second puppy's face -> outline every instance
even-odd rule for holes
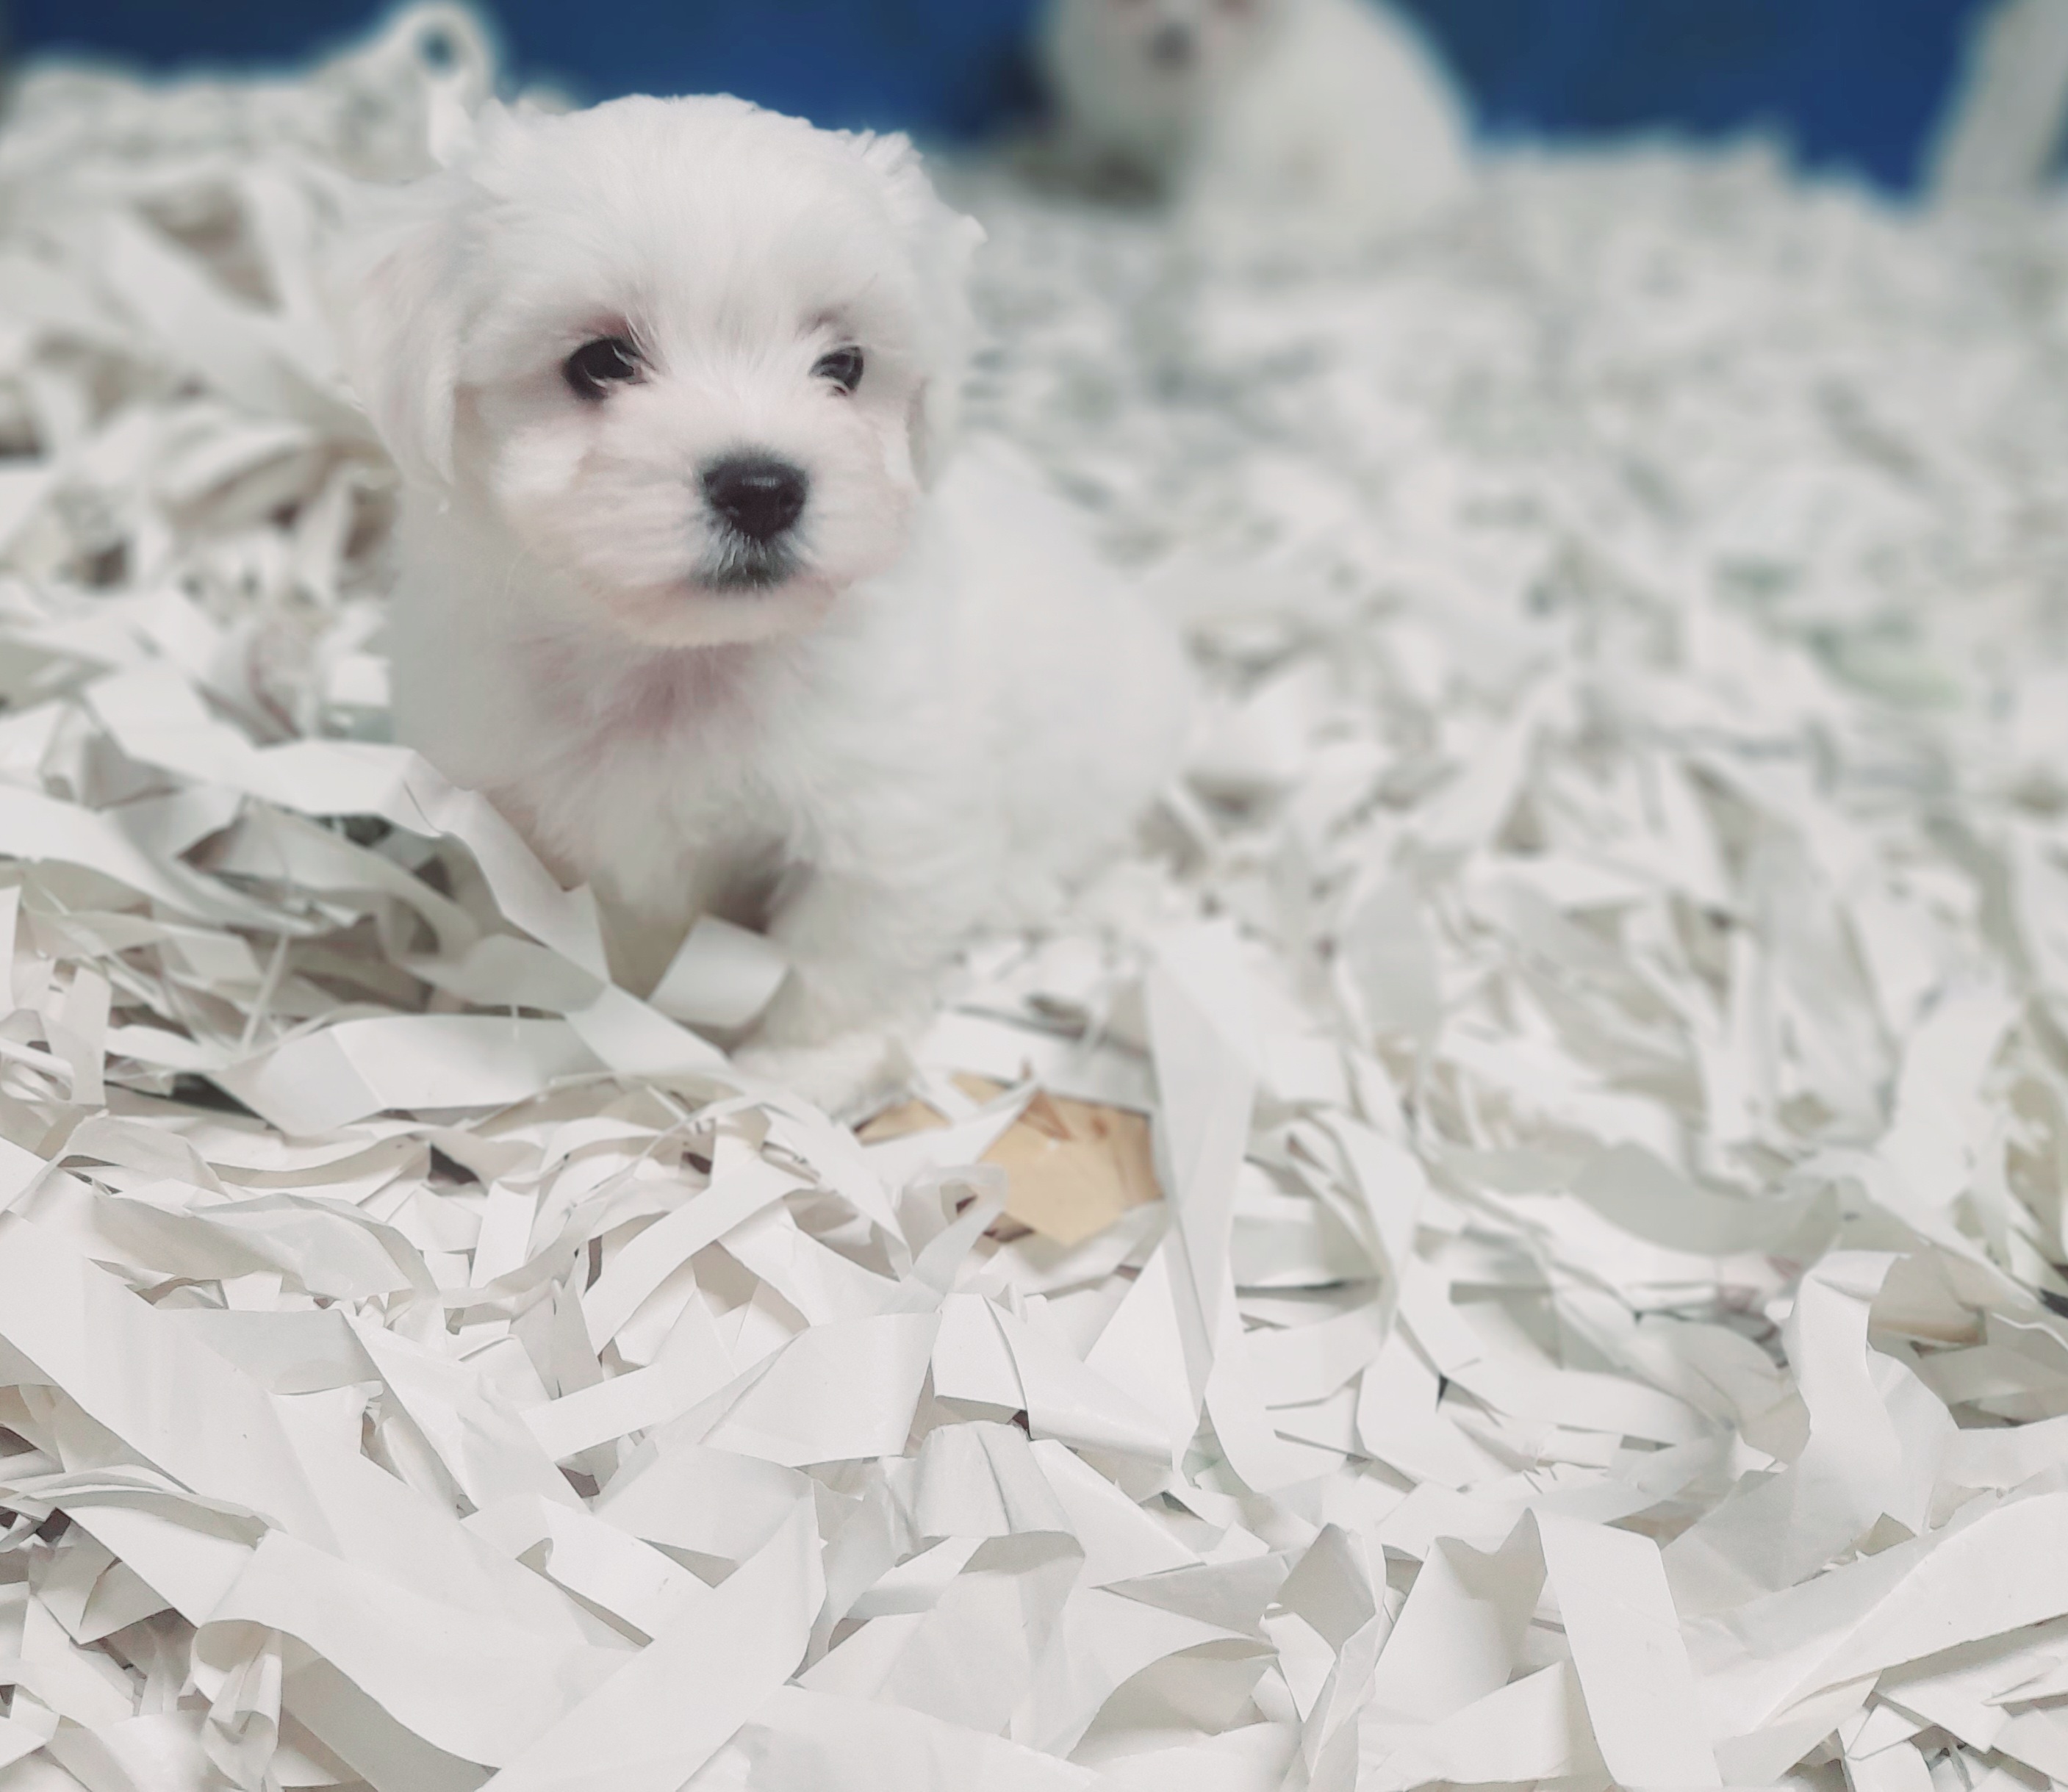
[[[560,119],[491,119],[467,166],[426,189],[426,213],[364,284],[359,335],[369,407],[408,473],[450,484],[460,502],[489,508],[514,556],[552,576],[525,582],[568,608],[568,624],[601,626],[653,646],[694,646],[760,639],[811,625],[845,589],[895,562],[952,412],[968,331],[963,274],[975,230],[942,207],[902,141],[840,137],[727,100],[625,101]]]
[[[1174,96],[1191,92],[1209,93],[1255,58],[1286,0],[1059,0],[1059,3],[1077,10],[1105,53],[1149,89]]]

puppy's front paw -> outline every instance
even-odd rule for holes
[[[741,1071],[804,1099],[835,1119],[858,1119],[898,1091],[907,1075],[908,1059],[895,1035],[857,1031],[820,1044],[804,1046],[749,1046],[735,1053],[734,1061]]]

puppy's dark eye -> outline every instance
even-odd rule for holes
[[[562,368],[568,385],[578,396],[592,400],[602,399],[609,385],[637,380],[644,368],[635,346],[625,338],[609,337],[590,342],[568,357]]]
[[[828,380],[849,394],[856,391],[861,382],[865,368],[865,353],[858,347],[847,347],[835,351],[823,357],[813,368],[814,376]]]

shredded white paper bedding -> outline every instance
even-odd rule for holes
[[[1220,699],[1158,847],[1112,869],[1050,938],[983,947],[920,1056],[935,1125],[857,1136],[730,1072],[691,1032],[605,985],[587,900],[559,892],[491,811],[384,745],[380,596],[389,478],[338,387],[311,273],[341,176],[411,173],[443,103],[486,79],[458,17],[433,71],[406,35],[295,84],[153,89],[95,76],[33,77],[0,143],[0,1792],[314,1787],[561,1792],[1402,1789],[1436,1782],[2037,1788],[2068,1764],[2068,216],[1931,226],[1752,153],[1508,160],[1453,227],[1360,270],[1301,279],[1174,266],[1143,221],[1086,216],[966,177],[992,229],[979,417],[1041,457],[1187,620]],[[1029,1155],[991,1150],[1024,1113],[1060,1140],[1069,1099],[1154,1113],[1164,1201],[1113,1199],[1093,1236],[1003,1218]],[[678,1014],[751,1013],[770,969],[750,941],[715,934],[678,972]]]

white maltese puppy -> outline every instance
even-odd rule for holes
[[[755,1038],[759,1067],[831,1105],[849,1106],[885,1082],[896,1038],[925,1013],[934,977],[972,928],[1036,916],[1068,879],[1119,844],[1179,762],[1190,682],[1175,637],[1097,565],[1060,506],[983,456],[949,456],[973,325],[965,277],[980,230],[942,205],[904,139],[834,135],[730,99],[629,99],[558,118],[491,112],[456,167],[403,192],[401,221],[366,253],[349,319],[360,393],[407,482],[391,643],[397,732],[460,783],[487,791],[562,876],[595,888],[621,981],[650,989],[700,914],[764,927],[792,969]]]
[[[1139,184],[1178,203],[1202,238],[1231,229],[1348,248],[1417,226],[1458,199],[1470,186],[1472,166],[1467,112],[1451,82],[1411,25],[1374,0],[1050,0],[1038,47],[1058,113],[1061,151],[1076,174],[1096,181]]]

